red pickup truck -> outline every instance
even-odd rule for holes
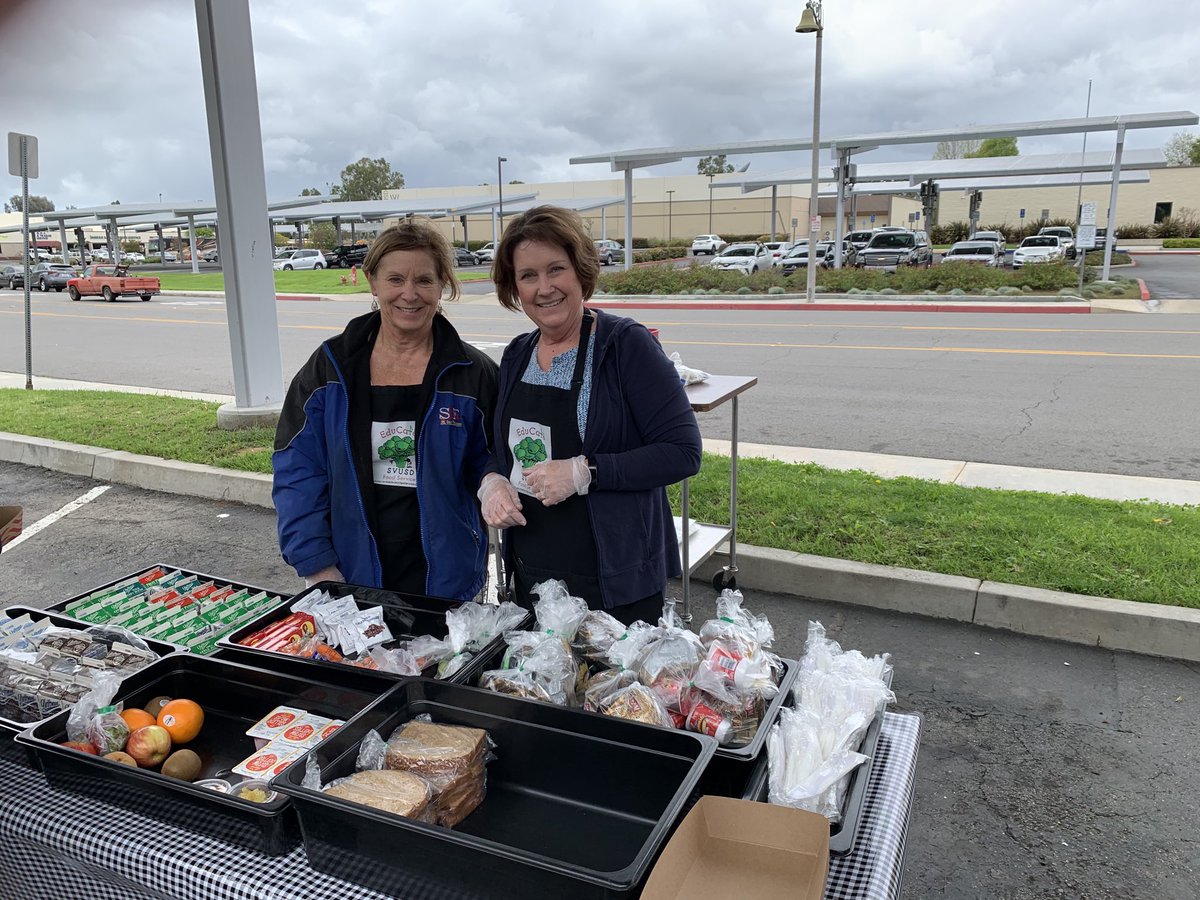
[[[160,280],[156,277],[144,276],[132,277],[127,275],[127,269],[122,266],[87,266],[80,277],[69,279],[66,286],[71,300],[78,301],[84,296],[102,296],[107,301],[112,302],[123,294],[136,294],[144,301],[149,301],[151,296],[160,294]]]

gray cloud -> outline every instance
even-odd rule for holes
[[[362,156],[385,156],[413,187],[494,181],[496,155],[508,156],[505,176],[526,181],[610,177],[605,167],[570,167],[569,156],[620,148],[803,136],[810,133],[814,38],[792,33],[801,4],[782,0],[735,4],[713,0],[618,0],[599,6],[564,0],[325,4],[251,0],[267,187],[273,198],[336,182],[343,166]],[[1166,0],[1093,0],[1051,14],[1039,3],[826,0],[821,131],[828,135],[1082,116],[1088,77],[1094,78],[1093,114],[1200,108],[1193,73],[1200,68],[1200,22]],[[63,205],[212,197],[211,170],[193,3],[184,0],[95,4],[78,0],[27,2],[0,24],[0,124],[39,136],[43,177],[33,188]],[[1076,149],[1078,136],[1021,141],[1023,153]],[[792,155],[753,158],[756,174],[805,163]],[[929,158],[932,147],[904,147],[873,153],[869,159]],[[1129,147],[1160,147],[1170,132],[1131,133]],[[694,160],[651,172],[694,172]],[[1111,135],[1090,139],[1092,150],[1112,146]]]

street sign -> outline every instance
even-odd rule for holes
[[[821,217],[818,215],[812,215],[810,223],[810,229],[812,233],[819,233],[821,226]]]
[[[31,135],[27,135],[15,132],[8,132],[8,141],[9,174],[16,177],[24,175],[35,180],[38,176],[38,165],[37,138]],[[26,171],[21,170],[21,146],[23,140],[26,148]]]
[[[913,216],[915,220],[919,221],[921,216],[920,210],[916,212],[914,212]]]
[[[1021,208],[1019,211],[1019,216],[1021,219],[1025,218],[1026,214],[1026,212],[1025,208]]]
[[[794,217],[793,217],[791,221],[791,225],[793,229],[797,227],[798,225],[798,218]]]
[[[1086,202],[1081,205],[1080,222],[1080,226],[1096,226],[1096,220],[1097,204],[1094,202]]]
[[[876,215],[871,213],[870,217],[870,221],[873,225],[874,224],[876,220]]]
[[[1077,238],[1077,247],[1081,249],[1093,249],[1096,245],[1096,228],[1095,224],[1081,224],[1078,229]]]

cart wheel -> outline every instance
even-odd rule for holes
[[[724,570],[720,570],[713,576],[712,583],[715,590],[720,591],[725,589],[736,590],[736,575],[731,575]]]

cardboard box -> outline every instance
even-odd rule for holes
[[[818,814],[769,804],[714,796],[703,796],[683,820],[653,868],[642,894],[642,900],[725,900],[740,897],[768,900],[822,900],[829,863],[829,821]]]
[[[21,506],[0,506],[0,548],[14,540],[21,534],[23,525],[22,517],[24,513]]]

